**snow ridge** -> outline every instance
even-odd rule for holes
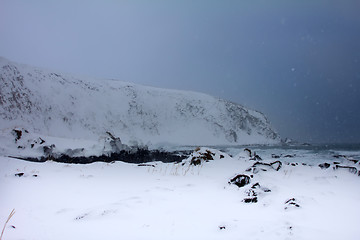
[[[121,138],[124,143],[139,142],[145,144],[203,145],[236,144],[271,144],[280,142],[278,134],[273,130],[265,116],[259,112],[247,109],[241,105],[200,93],[155,88],[114,80],[104,80],[84,79],[69,75],[57,73],[11,62],[0,57],[0,113],[1,129],[7,129],[18,127],[23,127],[40,134],[68,138],[88,138],[97,139],[102,136],[108,131]]]

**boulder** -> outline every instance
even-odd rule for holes
[[[20,177],[21,177],[25,174],[22,172],[18,172],[20,173],[16,173],[15,176]]]
[[[22,135],[22,130],[14,129],[13,128],[12,133],[15,138],[15,143],[19,140],[21,139]]]
[[[252,185],[254,186],[250,187],[253,189],[259,189],[263,191],[264,192],[271,192],[271,190],[265,187],[262,187],[258,182]]]
[[[357,164],[359,161],[360,160],[352,159],[348,159],[349,161],[355,164]]]
[[[226,154],[219,151],[206,148],[196,148],[194,152],[190,155],[190,165],[195,165],[193,166],[200,165],[204,162],[208,162],[212,160],[225,158],[225,156]]]
[[[334,169],[333,167],[334,170],[343,169],[348,169],[348,170],[350,173],[357,174],[358,172],[357,168],[350,166],[335,165]]]
[[[328,163],[324,163],[317,165],[322,169],[326,169],[330,167],[330,164]]]
[[[250,182],[250,177],[246,175],[240,174],[234,177],[235,178],[230,179],[229,184],[234,184],[240,188],[246,186],[244,185],[248,185]]]
[[[44,157],[48,160],[53,160],[55,158],[54,153],[55,146],[56,145],[52,144],[49,146],[43,146],[42,150],[43,148]]]
[[[279,171],[282,165],[283,164],[279,161],[277,161],[270,163],[258,162],[254,163],[251,167],[246,170],[247,171],[255,173],[258,173],[261,169],[261,171],[265,171],[272,170]]]
[[[254,161],[258,160],[262,160],[262,158],[257,154],[255,153],[257,152],[254,152],[254,156],[248,160],[256,160]]]
[[[256,197],[252,197],[254,198],[246,198],[242,201],[245,203],[257,203],[258,202],[258,198]]]
[[[107,141],[110,146],[112,154],[113,153],[120,153],[122,151],[127,151],[131,150],[130,147],[125,144],[122,144],[122,142],[120,138],[119,137],[115,137],[113,134],[108,131],[106,133],[108,134],[109,138],[108,137]]]

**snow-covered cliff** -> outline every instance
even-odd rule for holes
[[[22,127],[39,134],[67,138],[84,138],[95,139],[105,135],[106,130],[121,138],[123,142],[128,143],[135,141],[145,144],[156,144],[167,143],[181,145],[202,145],[272,143],[277,143],[280,139],[263,114],[256,111],[247,109],[238,104],[215,98],[206,94],[184,91],[162,89],[138,85],[121,81],[85,79],[53,72],[11,62],[4,58],[0,58],[0,128],[4,130],[16,127]]]

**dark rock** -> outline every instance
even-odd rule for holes
[[[250,158],[251,156],[252,158],[252,153],[250,149],[246,148],[245,147],[244,151],[248,152]]]
[[[224,226],[219,226],[220,231],[221,230],[225,230],[227,228]]]
[[[245,198],[243,201],[243,202],[248,203],[257,203],[258,201],[257,197],[252,197],[254,198]]]
[[[21,177],[25,174],[22,172],[18,173],[16,173],[15,176],[20,177]]]
[[[53,160],[55,157],[53,153],[54,148],[55,150],[55,145],[53,144],[49,146],[43,146],[43,152],[46,159],[47,157],[47,160]]]
[[[239,187],[239,188],[244,186],[250,183],[250,177],[246,175],[240,174],[236,176],[229,181],[229,184],[234,184]]]
[[[223,159],[224,157],[224,155],[220,155],[220,159]]]
[[[248,160],[262,160],[262,158],[254,152],[254,156]]]
[[[155,167],[155,165],[149,164],[138,164],[138,166],[152,167]]]
[[[359,162],[359,160],[351,159],[347,159],[350,161],[354,163],[355,164]]]
[[[274,161],[276,162],[273,162],[269,165],[273,166],[271,167],[277,171],[279,171],[282,165],[283,164],[279,161]]]
[[[333,164],[340,164],[340,162],[333,162]]]
[[[292,198],[288,199],[286,202],[285,200],[285,204],[287,204],[291,202],[295,202],[297,200],[295,198]]]
[[[285,154],[284,158],[294,158],[296,155],[297,154],[289,155],[290,154],[286,155]]]
[[[22,131],[20,130],[14,129],[13,128],[12,133],[15,137],[15,143],[19,140],[21,139],[22,135]]]
[[[266,171],[272,169],[278,171],[279,171],[282,165],[283,164],[279,161],[277,161],[270,163],[256,162],[252,167],[252,168],[257,168],[263,171]],[[254,174],[256,170],[254,172],[254,169],[253,170]]]
[[[119,153],[120,151],[127,150],[127,151],[132,150],[130,147],[124,144],[122,144],[121,139],[119,137],[115,137],[113,134],[108,131],[106,133],[108,134],[110,138],[109,142],[111,149],[112,152]]]
[[[39,177],[38,176],[37,174],[35,174],[31,176],[35,177]]]
[[[337,165],[334,167],[334,170],[341,169],[348,169],[350,173],[357,174],[358,172],[357,168],[349,166],[345,166]]]
[[[333,155],[333,157],[338,158],[343,158],[354,163],[355,164],[359,162],[359,160],[354,159],[351,157],[349,157],[345,155]],[[336,164],[341,164],[339,163],[333,163]]]
[[[86,213],[81,215],[80,215],[75,218],[75,220],[80,220],[86,217],[87,215],[88,217],[88,213]]]
[[[301,206],[296,202],[298,201],[294,198],[290,198],[292,199],[288,199],[285,203],[285,205],[286,205],[284,209],[286,210],[287,209],[290,207],[300,208],[299,207]]]
[[[291,202],[291,203],[288,204],[295,206],[296,207],[300,207],[300,205],[296,203]]]
[[[41,144],[45,143],[45,139],[44,141],[43,139],[39,137],[39,138],[33,140],[31,144],[30,143],[31,148],[33,148],[38,144],[43,145]]]
[[[256,183],[250,188],[255,189],[259,189],[263,191],[264,192],[271,192],[271,190],[265,187],[263,187],[258,183]]]
[[[190,165],[195,165],[193,166],[201,165],[202,162],[201,159],[196,159],[198,158],[194,157],[191,159]]]
[[[246,191],[246,194],[250,197],[257,196],[257,192],[256,192],[252,189],[250,189]]]
[[[322,169],[326,169],[330,167],[330,164],[328,163],[324,163],[317,165]]]
[[[204,154],[203,152],[203,156],[204,160],[214,160],[213,157],[214,155],[215,157],[215,153],[211,152],[210,150],[206,150]]]
[[[115,140],[116,139],[112,133],[108,131],[106,131],[106,135],[107,133],[109,135],[111,139]]]
[[[278,159],[279,157],[280,159],[280,155],[272,154],[272,156],[271,154],[272,158]]]
[[[200,156],[196,156],[192,157],[191,162],[190,160],[190,165],[202,165],[200,164],[204,161],[207,162],[211,160],[214,160],[215,153],[214,153],[209,150],[205,150],[205,152],[200,152],[199,153],[200,149],[195,150],[195,152]]]

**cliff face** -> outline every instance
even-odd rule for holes
[[[273,143],[279,142],[280,139],[263,114],[256,111],[247,109],[240,105],[200,93],[161,89],[137,85],[120,81],[106,80],[81,79],[76,77],[52,72],[10,62],[4,58],[0,58],[0,128],[24,127],[41,134],[68,138],[96,138],[104,135],[106,131],[110,131],[121,138],[126,143],[133,141],[156,144],[161,143],[167,143],[183,145],[199,145]]]

